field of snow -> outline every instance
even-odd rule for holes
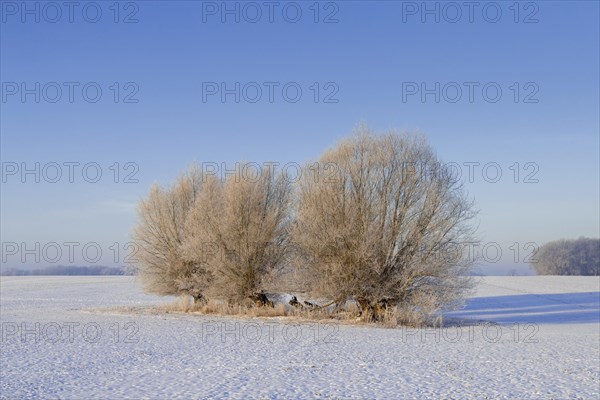
[[[168,313],[144,312],[145,307],[174,301],[143,294],[133,277],[2,277],[0,291],[0,399],[45,398],[86,399],[148,398],[153,399],[198,398],[351,398],[412,399],[439,398],[600,399],[600,278],[594,277],[482,277],[476,291],[463,310],[450,314],[452,320],[462,320],[461,326],[450,326],[439,329],[387,329],[370,326],[353,326],[323,323],[302,323],[281,319],[242,319]],[[127,307],[138,311],[125,312]]]

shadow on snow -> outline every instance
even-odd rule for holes
[[[549,324],[594,323],[600,323],[600,292],[584,292],[580,293],[534,294],[496,296],[490,297],[481,297],[468,299],[464,308],[458,311],[446,313],[446,317],[473,320],[493,321],[500,324],[523,323]]]

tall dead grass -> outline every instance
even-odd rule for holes
[[[325,320],[354,325],[370,325],[388,328],[395,328],[401,325],[413,327],[440,326],[442,321],[438,319],[423,320],[422,314],[408,308],[391,308],[386,310],[381,320],[374,322],[365,322],[373,320],[362,314],[359,306],[354,302],[349,301],[344,306],[337,309],[333,306],[312,308],[306,307],[299,308],[283,303],[276,303],[274,307],[258,306],[248,303],[244,305],[236,304],[230,304],[224,300],[213,299],[201,304],[193,301],[192,296],[179,296],[174,302],[160,306],[158,311],[169,313],[185,313],[205,315],[223,316],[249,318],[282,318],[299,321],[312,322]]]

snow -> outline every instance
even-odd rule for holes
[[[367,325],[359,326],[291,321],[284,319],[248,319],[147,311],[151,305],[173,302],[173,298],[160,298],[143,294],[134,277],[2,277],[0,288],[1,351],[0,356],[0,399],[40,398],[87,399],[145,398],[158,399],[193,398],[408,398],[443,398],[596,399],[600,397],[600,279],[596,277],[483,277],[464,309],[448,314],[447,321],[462,321],[461,325],[437,329],[386,329]]]

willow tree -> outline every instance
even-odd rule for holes
[[[364,126],[359,126],[354,135],[324,153],[317,162],[306,166],[298,186],[293,241],[300,250],[298,266],[302,282],[314,296],[330,299],[340,304],[352,298],[358,303],[365,319],[381,320],[387,310],[400,306],[424,316],[459,304],[470,284],[467,274],[474,261],[465,254],[456,255],[455,249],[472,242],[474,230],[468,222],[474,217],[473,204],[466,196],[460,183],[444,172],[432,149],[423,137],[392,132],[376,136]]]
[[[187,221],[186,230],[190,234],[186,237],[185,253],[190,261],[198,261],[209,272],[212,279],[209,290],[211,296],[223,298],[231,302],[240,304],[250,300],[259,305],[269,304],[265,291],[272,279],[283,266],[287,249],[290,212],[289,208],[291,189],[289,181],[269,166],[258,167],[253,164],[239,164],[237,173],[227,175],[226,179],[220,179],[214,176],[207,177],[203,188]]]
[[[186,229],[186,222],[196,200],[203,188],[203,177],[199,167],[194,165],[185,173],[178,178],[174,185],[167,187],[161,187],[156,184],[152,186],[147,197],[141,201],[138,207],[138,223],[134,230],[133,236],[137,249],[136,255],[137,261],[136,272],[140,279],[144,288],[148,292],[160,295],[174,295],[187,294],[191,296],[198,302],[204,300],[204,292],[210,279],[209,275],[202,265],[194,260],[184,258],[182,247],[189,232]]]

